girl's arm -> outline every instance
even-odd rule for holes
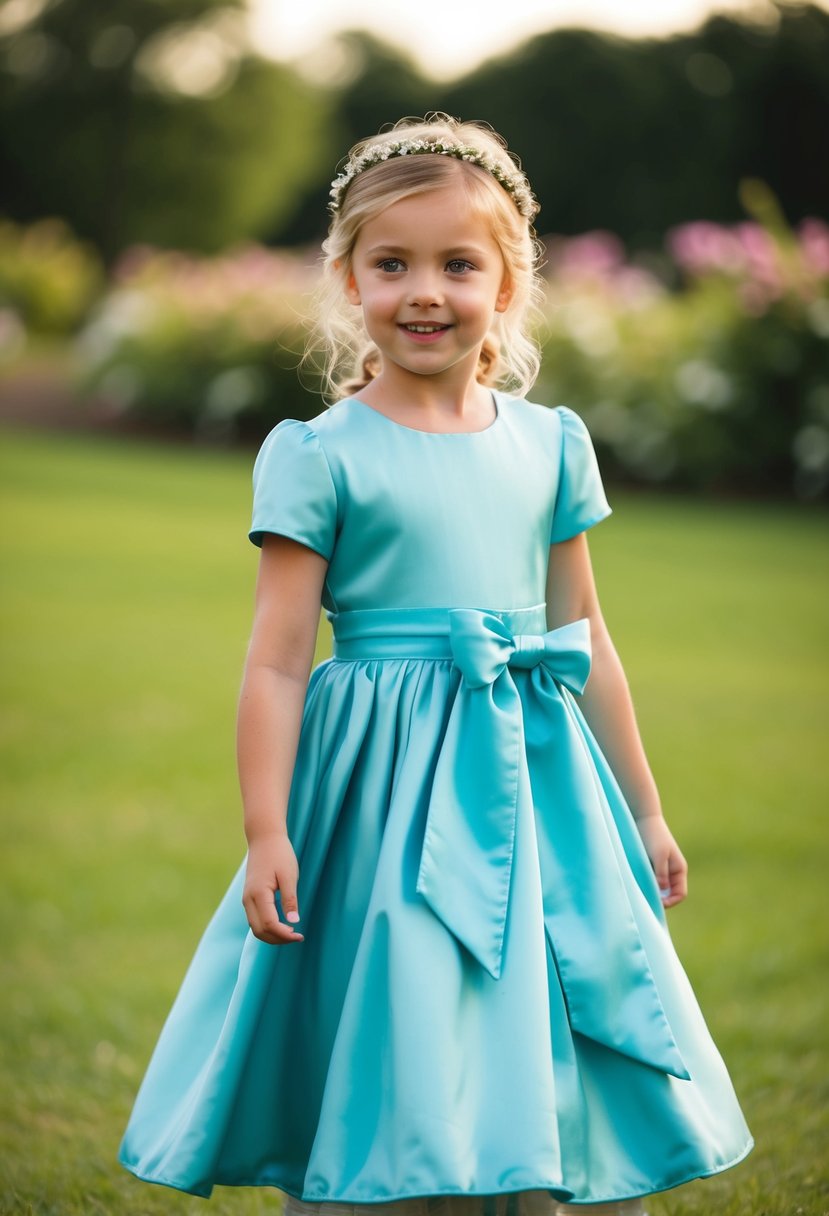
[[[251,929],[260,940],[273,944],[305,940],[295,929],[279,920],[275,904],[275,891],[280,890],[283,910],[291,921],[299,920],[296,890],[299,866],[286,830],[286,810],[296,756],[303,710],[318,628],[322,589],[328,562],[323,557],[298,542],[272,534],[264,534],[258,577],[253,628],[246,661],[238,711],[237,750],[240,786],[244,808],[244,826],[249,848],[243,902]]]
[[[547,616],[550,629],[583,617],[589,618],[591,628],[592,662],[590,677],[580,700],[580,707],[628,802],[654,870],[666,908],[678,903],[687,896],[687,864],[664,820],[656,784],[647,761],[637,724],[627,679],[601,613],[585,534],[581,533],[571,539],[551,545],[547,588]]]

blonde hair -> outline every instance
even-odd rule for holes
[[[473,163],[438,154],[399,156],[386,159],[355,175],[340,199],[323,246],[323,271],[315,299],[314,322],[306,357],[321,370],[323,396],[333,400],[359,392],[382,370],[382,354],[368,339],[360,311],[347,301],[345,289],[355,245],[362,226],[388,207],[403,199],[449,186],[463,190],[473,207],[490,222],[492,235],[501,252],[512,291],[508,309],[497,315],[482,348],[476,375],[479,382],[510,389],[523,396],[537,377],[541,355],[531,332],[531,319],[542,295],[538,270],[542,249],[530,221],[520,213],[514,199],[492,173]],[[517,165],[499,136],[487,125],[475,122],[464,123],[437,111],[422,119],[404,118],[387,131],[359,142],[349,152],[349,161],[395,139],[461,142],[496,163],[506,174],[515,174]]]

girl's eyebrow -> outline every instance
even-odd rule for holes
[[[486,252],[481,248],[474,245],[460,245],[462,246],[453,247],[445,251],[443,255],[448,258],[466,256],[481,259],[487,256]]]
[[[367,250],[367,256],[375,256],[381,253],[385,253],[397,255],[403,255],[408,253],[409,251],[403,247],[386,244],[380,244]]]
[[[439,252],[439,256],[446,259],[462,256],[472,256],[480,258],[486,256],[484,250],[473,245],[462,245],[448,248]],[[398,256],[408,256],[412,250],[400,246],[385,244],[381,244],[370,248],[366,252],[366,256],[376,256],[382,253]]]

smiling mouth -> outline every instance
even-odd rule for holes
[[[401,327],[410,333],[425,334],[432,334],[444,331],[451,327],[447,324],[429,324],[403,323]]]

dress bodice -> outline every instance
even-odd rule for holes
[[[330,560],[322,602],[331,613],[370,608],[451,607],[523,608],[544,602],[549,543],[566,539],[610,514],[588,432],[577,415],[563,405],[553,409],[495,392],[496,419],[489,427],[479,432],[432,433],[401,425],[354,397],[342,401],[308,422],[285,420],[275,427],[264,441],[254,468],[254,509],[250,538],[258,545],[269,530],[299,540]]]

